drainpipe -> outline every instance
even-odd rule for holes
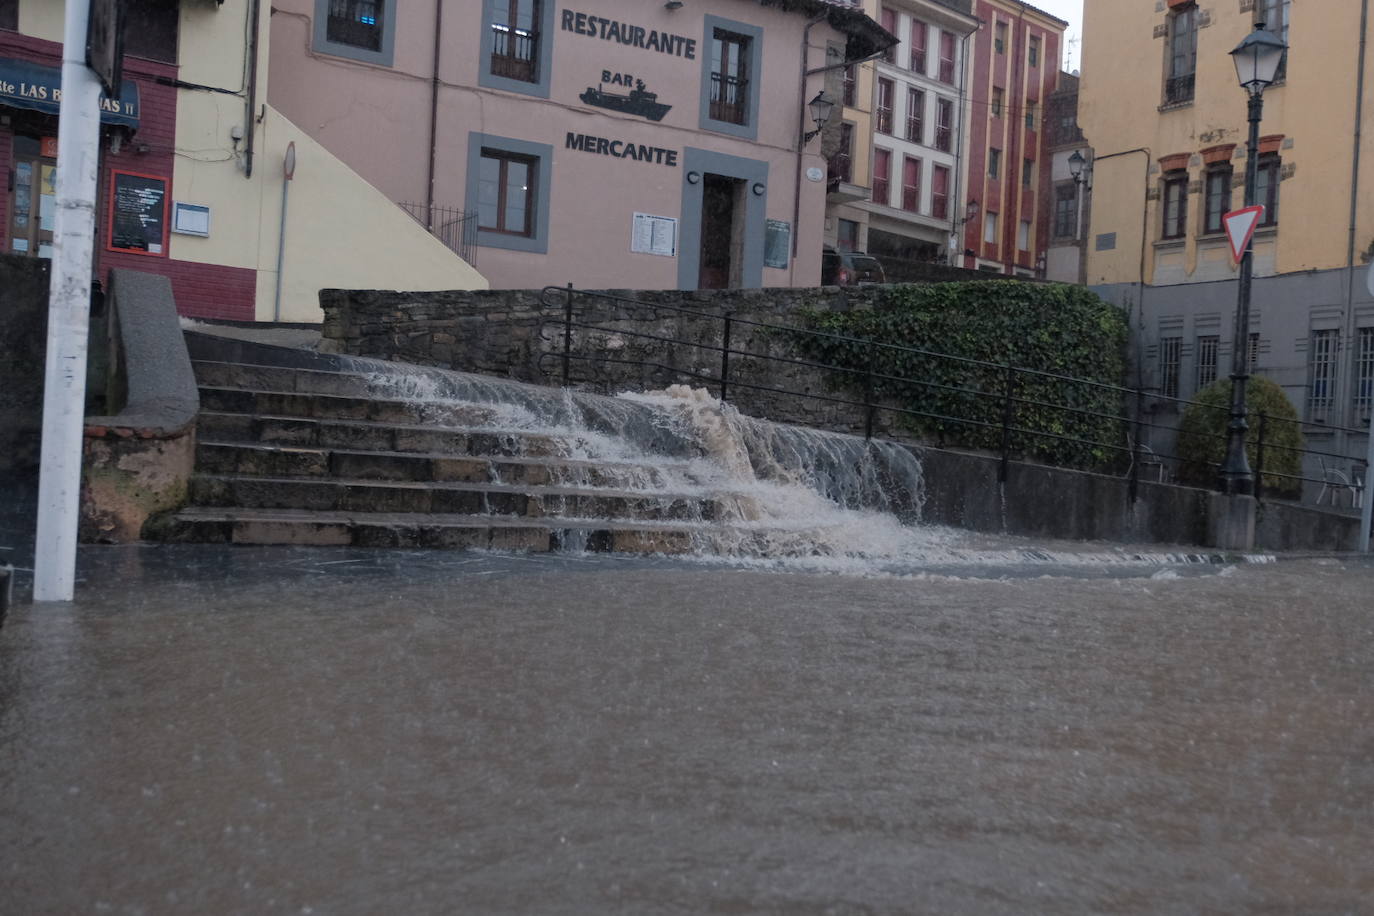
[[[795,170],[794,197],[794,207],[791,238],[792,243],[791,262],[789,273],[789,284],[795,284],[795,265],[798,248],[800,205],[804,152],[805,119],[807,114],[806,83],[808,72],[807,64],[809,56],[809,34],[814,25],[826,20],[826,14],[822,14],[808,21],[803,31],[801,46],[799,76],[799,125],[797,131],[798,145]]]
[[[252,0],[251,9],[252,24],[249,34],[249,81],[247,89],[245,124],[245,178],[251,178],[253,170],[257,77],[259,50],[260,0]]]
[[[1350,213],[1347,259],[1347,294],[1346,309],[1349,339],[1354,340],[1354,317],[1353,313],[1354,275],[1362,133],[1361,123],[1365,80],[1365,62],[1367,46],[1368,14],[1368,0],[1362,0],[1357,66],[1357,84],[1352,165]],[[1374,414],[1372,414],[1368,437],[1363,501],[1358,549],[1367,554],[1370,550],[1370,531],[1374,518],[1374,501],[1371,497],[1371,486],[1374,476]]]
[[[967,48],[969,40],[983,25],[981,21],[961,37],[960,58],[960,84],[958,96],[958,136],[955,146],[954,177],[954,188],[950,199],[951,241],[961,241],[957,234],[967,232],[967,220],[961,220],[967,209],[967,202],[960,204],[963,153],[967,143],[965,117],[967,94],[968,72],[970,64]],[[957,251],[962,264],[962,251],[967,246],[957,245],[950,248],[949,262],[951,266],[956,266],[953,252]]]
[[[427,227],[430,233],[434,234],[434,192],[437,152],[437,122],[440,80],[441,45],[443,0],[435,0],[436,11],[434,30],[433,73],[431,89],[430,138],[426,192],[426,213]]]

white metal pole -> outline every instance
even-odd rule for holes
[[[59,142],[47,336],[44,407],[35,558],[34,601],[70,601],[74,593],[76,542],[78,527],[89,314],[99,150],[99,81],[84,61],[90,0],[66,0],[64,42],[58,138]]]

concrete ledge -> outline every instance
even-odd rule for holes
[[[194,462],[195,421],[199,408],[198,390],[168,278],[129,270],[112,271],[106,302],[109,313],[110,376],[107,383],[107,404],[122,405],[115,415],[86,417],[80,537],[84,540],[121,543],[138,539],[149,516],[183,506]]]

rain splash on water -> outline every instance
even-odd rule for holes
[[[921,521],[924,487],[921,463],[910,451],[896,444],[746,417],[702,389],[676,385],[662,391],[604,396],[424,367],[404,367],[361,358],[346,358],[348,369],[366,375],[372,395],[423,404],[426,421],[440,426],[473,427],[501,438],[508,450],[533,459],[550,459],[551,485],[566,488],[604,488],[685,509],[657,527],[687,532],[691,546],[688,557],[698,561],[841,572],[902,572],[937,566],[1026,564],[1065,565],[1132,563],[1151,566],[1204,561],[1204,556],[1123,550],[1057,551],[988,542],[986,538]]]

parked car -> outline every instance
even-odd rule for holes
[[[883,267],[877,259],[863,252],[838,251],[826,246],[823,252],[821,285],[847,286],[881,284],[886,282]]]

